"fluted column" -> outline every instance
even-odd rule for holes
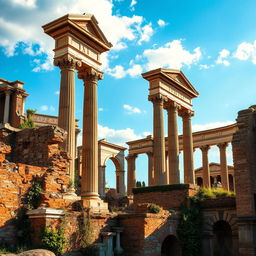
[[[228,190],[229,190],[228,170],[226,154],[226,149],[228,145],[228,143],[221,143],[217,145],[219,147],[220,153],[220,158],[221,176],[221,182],[223,189]]]
[[[99,193],[101,197],[104,197],[105,195],[105,186],[106,182],[105,175],[105,170],[106,166],[104,165],[100,166],[99,167]]]
[[[9,119],[10,107],[10,96],[11,92],[7,90],[6,92],[5,90],[5,101],[4,110],[4,114],[3,123],[6,124],[4,123],[9,123]]]
[[[83,119],[83,125],[82,156],[82,186],[81,197],[84,199],[98,199],[98,109],[97,88],[97,84],[98,80],[102,79],[103,75],[104,74],[91,68],[89,68],[79,72],[79,78],[83,79],[84,83],[84,96]]]
[[[136,187],[136,166],[135,161],[137,157],[137,154],[130,154],[126,157],[127,163],[127,171],[128,169],[127,178],[127,193],[128,195],[132,195],[132,188]]]
[[[202,152],[202,159],[203,175],[203,186],[209,188],[211,187],[210,176],[209,166],[208,157],[208,152],[210,148],[207,144],[206,146],[204,146],[200,148]]]
[[[174,102],[169,104],[167,108],[168,118],[168,148],[169,168],[169,184],[178,184],[180,183],[179,162],[179,149],[178,130],[177,117],[178,105]]]
[[[65,141],[61,145],[62,149],[68,153],[70,157],[69,168],[69,174],[71,179],[74,180],[75,165],[76,145],[75,122],[75,69],[77,65],[80,65],[80,63],[71,57],[67,57],[60,60],[55,61],[55,65],[59,67],[61,71],[60,94],[59,101],[58,126],[64,129],[67,133],[67,137]]]
[[[148,186],[153,186],[154,184],[154,175],[153,160],[153,153],[151,152],[147,152],[148,160]]]
[[[153,102],[153,140],[154,144],[153,145],[154,163],[155,185],[159,185],[166,184],[166,180],[165,155],[165,144],[164,129],[163,110],[163,106],[164,100],[160,95],[159,97],[155,97],[148,99]]]
[[[194,168],[193,149],[192,126],[191,128],[191,118],[194,114],[193,111],[187,110],[186,110],[181,113],[183,124],[183,151],[184,157],[183,155],[184,163],[184,183],[188,183],[195,184]]]

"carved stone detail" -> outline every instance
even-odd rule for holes
[[[54,65],[59,67],[61,70],[64,69],[75,69],[82,66],[82,62],[81,61],[74,58],[70,56],[67,56],[61,59],[58,59],[54,60]]]
[[[84,81],[84,85],[87,86],[91,84],[92,83],[97,84],[98,80],[102,80],[103,78],[103,73],[92,68],[85,68],[87,69],[80,70],[78,73],[78,78],[83,80]]]

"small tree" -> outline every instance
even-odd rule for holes
[[[26,111],[26,115],[24,123],[20,124],[19,128],[22,129],[28,128],[32,128],[36,126],[35,125],[32,119],[32,117],[36,112],[36,110],[34,109],[27,109]]]
[[[137,181],[136,183],[136,187],[142,187],[142,185],[140,181]]]
[[[146,186],[144,181],[142,181],[142,187],[145,187]]]

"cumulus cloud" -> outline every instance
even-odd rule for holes
[[[150,33],[150,24],[146,24],[142,16],[134,15],[130,17],[113,14],[113,1],[109,0],[57,0],[53,1],[49,0],[40,1],[32,0],[9,0],[11,1],[0,0],[1,11],[0,18],[0,45],[7,56],[12,56],[18,52],[16,50],[21,42],[25,45],[23,54],[28,54],[34,56],[38,56],[37,61],[34,62],[34,67],[33,71],[37,72],[43,70],[49,70],[53,67],[52,62],[53,54],[52,50],[54,47],[54,40],[42,32],[41,26],[67,13],[93,13],[99,22],[99,25],[109,41],[112,43],[115,50],[121,50],[127,47],[127,42],[135,40],[139,42],[147,41]],[[103,61],[107,61],[108,55],[104,55]],[[105,68],[109,66],[104,63]],[[33,48],[36,44],[37,49]]]
[[[200,47],[195,48],[192,53],[190,52],[183,47],[181,40],[174,40],[171,42],[169,42],[165,44],[165,45],[158,48],[152,49],[147,49],[143,51],[142,57],[146,59],[146,69],[149,70],[161,67],[172,68],[181,69],[184,65],[189,66],[198,62],[202,55],[200,48]]]
[[[122,106],[124,107],[123,108],[127,111],[128,114],[141,114],[142,112],[139,108],[130,106],[131,105],[126,104]]]
[[[220,51],[219,54],[219,55],[216,61],[217,64],[223,64],[225,66],[229,66],[230,64],[230,62],[226,59],[230,57],[230,51],[229,51],[225,49],[224,49]]]
[[[192,125],[192,131],[195,132],[205,130],[212,129],[225,126],[230,125],[234,123],[233,121],[226,121],[224,122],[216,122],[204,124],[196,124]]]
[[[54,112],[55,110],[55,108],[53,106],[43,105],[39,107],[39,110],[43,112],[49,111],[50,112]]]
[[[141,46],[142,42],[148,42],[153,34],[153,32],[154,32],[152,27],[152,23],[150,23],[144,26],[140,29],[139,28],[140,34],[140,38],[138,42],[139,46],[140,44]]]
[[[131,77],[136,77],[140,75],[142,73],[143,69],[141,65],[137,64],[132,64],[131,68],[128,68],[126,71],[125,68],[121,65],[117,65],[113,68],[108,68],[104,71],[111,76],[116,77],[114,78],[120,79],[126,77],[128,74]]]
[[[256,64],[256,39],[253,43],[241,42],[243,43],[239,44],[235,52],[234,53],[234,58],[236,58],[240,60],[251,60],[253,64]]]
[[[157,21],[157,22],[160,27],[163,27],[167,25],[167,24],[164,20],[160,19]]]

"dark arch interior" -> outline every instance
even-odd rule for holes
[[[213,225],[214,243],[214,256],[233,256],[232,249],[232,231],[230,226],[228,222],[221,220],[219,221],[218,221]]]
[[[166,237],[162,245],[161,252],[161,256],[182,256],[181,248],[178,240],[174,235],[170,235]]]

